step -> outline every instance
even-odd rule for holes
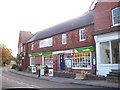
[[[110,74],[119,74],[120,76],[120,72],[113,71],[113,72],[108,73]]]
[[[110,82],[116,82],[116,83],[120,82],[120,78],[116,77],[112,77],[108,76],[106,80]]]
[[[120,73],[120,70],[113,70],[110,72],[116,72]]]
[[[116,74],[110,73],[112,74],[107,74],[107,76],[116,77],[120,77],[120,74]]]

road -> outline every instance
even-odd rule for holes
[[[100,88],[98,87],[93,86],[79,85],[75,84],[61,83],[57,82],[59,83],[52,81],[45,80],[38,78],[40,79],[36,78],[28,77],[24,76],[9,72],[7,69],[8,68],[3,68],[2,71],[2,88],[15,87],[27,87],[42,88]]]

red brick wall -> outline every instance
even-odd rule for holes
[[[86,33],[86,37],[88,38],[84,41],[80,41],[79,38],[79,29],[78,29],[71,31],[67,32],[67,44],[63,45],[62,44],[62,34],[57,35],[53,36],[53,46],[49,47],[41,48],[39,48],[39,41],[34,42],[34,50],[31,50],[31,43],[28,44],[28,53],[44,52],[49,51],[53,51],[66,50],[75,48],[79,47],[83,47],[92,46],[90,45],[94,46],[95,44],[93,36],[94,28],[94,26],[92,25],[87,26],[85,27]]]
[[[94,23],[95,27],[95,31],[98,30],[102,30],[108,28],[112,26],[112,11],[111,10],[116,7],[118,6],[118,2],[100,2],[98,3],[97,3],[94,9],[94,17],[95,23],[94,21],[95,25]]]

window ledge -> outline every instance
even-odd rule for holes
[[[115,27],[120,25],[120,23],[118,24],[116,24],[110,27]]]

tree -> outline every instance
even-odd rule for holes
[[[1,61],[2,65],[9,64],[10,62],[13,58],[12,53],[11,55],[12,51],[12,50],[7,48],[4,44],[0,44],[0,49]]]

